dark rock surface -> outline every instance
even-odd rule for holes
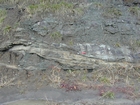
[[[109,61],[118,62],[122,63],[122,61],[131,62],[139,62],[139,43],[140,35],[139,37],[140,31],[139,16],[136,14],[132,14],[131,7],[123,5],[131,3],[132,4],[139,4],[139,1],[132,2],[131,0],[117,1],[104,2],[101,0],[94,1],[90,0],[85,4],[86,8],[83,14],[78,17],[76,16],[73,18],[70,17],[65,19],[55,16],[51,14],[41,19],[33,18],[28,19],[22,16],[24,12],[19,9],[15,7],[11,10],[7,10],[9,14],[4,23],[8,22],[10,26],[11,35],[5,33],[1,34],[0,45],[1,65],[13,65],[18,66],[16,67],[20,69],[33,70],[45,70],[52,65],[58,65],[64,69],[81,69],[85,66],[90,69],[94,67],[96,64],[97,61],[99,64],[108,64],[112,62],[106,62]],[[58,46],[52,46],[53,43],[67,45],[62,47]],[[19,21],[20,25],[16,27],[12,27],[11,24],[16,24],[17,21]],[[12,15],[16,17],[9,16],[12,14],[8,11],[14,11]],[[81,55],[84,51],[84,54],[86,50],[86,54]],[[77,46],[75,50],[73,46]],[[106,46],[103,48],[100,46]],[[77,54],[80,52],[80,55]],[[92,65],[94,62],[95,65]],[[80,48],[80,50],[77,49]],[[79,64],[79,66],[76,65]]]
[[[65,0],[74,3],[73,8],[54,12],[41,12],[44,10],[34,11],[36,10],[30,11],[29,8],[30,6],[34,8],[35,4],[40,1],[34,0],[27,0],[27,2],[22,0],[5,0],[4,4],[0,4],[0,104],[6,103],[4,105],[26,104],[24,105],[33,104],[44,104],[44,101],[49,100],[58,101],[56,102],[63,101],[62,105],[64,105],[68,101],[67,105],[81,105],[85,104],[102,105],[139,105],[140,93],[140,65],[139,67],[140,59],[140,0]],[[1,9],[6,13],[4,20],[1,17]],[[48,0],[50,2],[55,2],[55,0]],[[9,4],[5,4],[6,2],[10,2]],[[112,97],[115,99],[107,99]],[[12,103],[9,102],[19,100]],[[19,1],[18,4],[14,2]],[[42,1],[48,1],[46,0],[39,0]]]

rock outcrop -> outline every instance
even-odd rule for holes
[[[3,34],[1,29],[0,48],[0,65],[5,66],[9,68],[16,68],[22,70],[45,70],[50,68],[55,65],[59,66],[64,69],[94,69],[101,65],[113,65],[115,64],[124,65],[124,62],[133,63],[139,63],[140,57],[139,51],[140,43],[140,38],[139,34],[140,30],[139,14],[140,10],[138,5],[134,5],[137,7],[124,6],[130,1],[124,0],[122,4],[122,0],[116,0],[110,3],[108,2],[104,2],[101,0],[89,0],[86,4],[80,5],[86,8],[79,16],[73,15],[62,19],[57,16],[51,14],[41,19],[33,18],[27,18],[22,16],[22,14],[19,14],[19,10],[13,12],[13,17],[7,17],[4,23],[8,22],[14,18],[14,13],[18,14],[20,24],[15,27],[9,26],[7,32],[12,32],[12,34]],[[131,4],[139,4],[139,0],[135,2],[131,2]],[[17,22],[16,20],[11,22]]]

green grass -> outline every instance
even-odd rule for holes
[[[136,40],[136,46],[140,47],[140,40]]]
[[[104,93],[102,97],[107,98],[114,99],[115,97],[115,96],[114,92],[110,91],[108,91]]]
[[[3,35],[7,35],[9,39],[10,39],[12,28],[10,25],[8,25],[4,27],[3,30]]]
[[[122,12],[117,8],[112,7],[110,8],[106,8],[103,14],[104,17],[113,18],[117,18],[122,15]]]
[[[102,83],[109,84],[110,82],[110,78],[106,77],[101,77],[100,80]]]
[[[62,34],[59,32],[54,32],[50,34],[50,38],[55,39],[53,40],[60,39],[61,41],[62,38]]]
[[[140,10],[140,8],[137,6],[133,6],[135,7],[130,7],[129,10],[130,12],[137,15]]]
[[[8,34],[12,29],[12,27],[8,25],[4,27],[3,32],[4,34]]]
[[[23,0],[0,0],[0,4],[15,4]]]
[[[7,15],[6,10],[0,9],[0,25],[1,25],[6,17],[6,13]]]
[[[29,5],[27,9],[27,10],[30,14],[34,14],[39,11],[36,10],[40,7],[36,4],[31,4],[33,5]]]
[[[51,0],[53,1],[45,0],[41,0],[41,1],[35,4],[28,5],[26,8],[27,12],[31,15],[35,15],[39,13],[41,14],[42,12],[42,14],[45,13],[51,13],[63,15],[75,12],[76,13],[82,13],[82,9],[80,7],[74,8],[74,4],[70,2],[68,2],[64,0]]]
[[[39,8],[37,8],[48,12],[50,11],[51,12],[56,12],[62,9],[62,8],[66,10],[68,9],[72,9],[73,8],[73,4],[72,3],[64,2],[66,1],[62,1],[57,3],[46,2],[42,2],[39,4]]]
[[[15,5],[19,7],[20,8],[25,8],[26,16],[30,18],[31,17],[37,16],[41,16],[42,18],[48,14],[50,14],[50,13],[55,15],[63,17],[67,16],[70,17],[67,15],[74,15],[78,16],[82,14],[84,10],[84,5],[83,7],[79,5],[77,6],[75,6],[76,2],[79,2],[80,0],[75,1],[75,3],[65,0],[0,0],[0,4],[3,4],[15,6]]]
[[[129,10],[131,14],[137,16],[135,17],[140,18],[140,7],[136,6],[132,7],[130,7]]]

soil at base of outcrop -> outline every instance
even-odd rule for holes
[[[0,104],[5,105],[58,105],[93,105],[126,105],[124,104],[131,105],[139,105],[140,93],[139,95],[140,89],[139,91],[140,86],[138,82],[140,80],[136,78],[138,78],[139,74],[134,74],[137,73],[134,69],[134,68],[129,69],[120,67],[116,68],[102,67],[100,68],[96,71],[87,70],[83,70],[79,71],[80,70],[72,71],[73,70],[64,71],[57,67],[52,67],[52,69],[44,71],[21,71],[9,69],[9,70],[3,66],[3,70],[0,71],[1,73],[1,82],[0,95],[1,93],[0,100]],[[127,72],[128,76],[125,76],[125,72]],[[112,69],[114,70],[112,73]],[[111,76],[109,75],[112,74]]]

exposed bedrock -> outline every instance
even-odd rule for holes
[[[1,66],[5,66],[11,68],[16,68],[22,70],[43,70],[50,69],[54,66],[57,66],[63,69],[78,69],[76,70],[83,69],[96,69],[101,65],[123,65],[124,62],[134,63],[135,62],[139,63],[139,59],[136,54],[134,54],[126,47],[119,48],[115,49],[105,45],[89,44],[90,43],[84,44],[78,44],[74,46],[70,46],[70,47],[64,44],[53,44],[49,46],[47,44],[39,43],[37,44],[39,44],[46,47],[35,47],[38,46],[34,44],[32,45],[25,46],[24,44],[22,45],[15,45],[11,48],[10,48],[8,52],[5,52],[5,49],[2,53],[1,51],[1,59],[5,59],[4,60],[0,62]]]
[[[63,69],[95,69],[102,65],[115,65],[113,64],[125,65],[124,61],[125,62],[133,64],[140,62],[140,18],[139,14],[140,12],[139,5],[139,1],[135,0],[134,1],[130,0],[109,0],[105,1],[101,0],[90,0],[80,6],[84,6],[85,10],[78,16],[77,15],[73,15],[66,17],[61,18],[58,16],[52,14],[44,15],[39,18],[35,17],[27,18],[21,14],[17,13],[18,11],[13,12],[13,16],[15,12],[18,16],[14,17],[7,17],[5,21],[10,22],[16,18],[17,18],[20,24],[15,27],[10,26],[8,31],[12,34],[4,34],[2,29],[0,32],[0,66],[5,66],[9,68],[13,68],[23,70],[45,70],[50,69],[54,66],[57,66]],[[13,22],[8,24],[10,25],[17,22],[17,21],[12,21]]]

